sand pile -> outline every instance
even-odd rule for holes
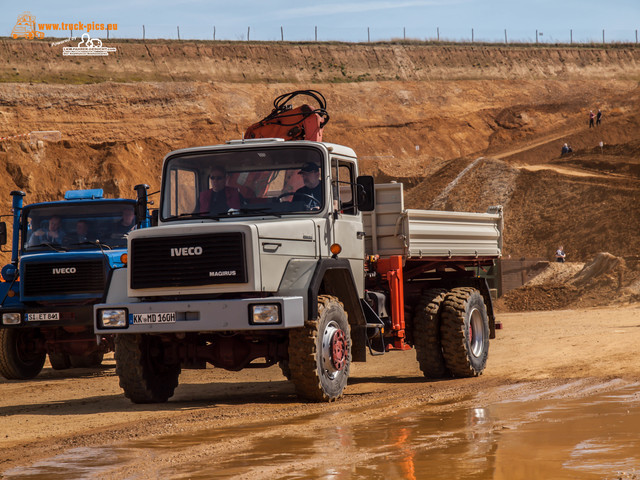
[[[640,269],[636,258],[631,258],[631,262],[606,252],[600,252],[588,263],[551,263],[542,272],[520,288],[511,291],[497,301],[497,307],[513,311],[550,310],[599,306],[640,301]]]

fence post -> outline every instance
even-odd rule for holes
[[[536,44],[538,44],[538,31],[536,28]]]
[[[73,38],[73,30],[70,30],[70,38]]]
[[[636,40],[636,45],[638,42],[638,31],[636,28],[635,32]]]
[[[439,27],[437,27],[437,41],[439,42],[440,40]]]
[[[317,32],[317,26],[315,26],[315,39],[316,43],[318,39]]]
[[[248,28],[247,37],[247,41],[251,40],[250,39],[250,25]]]
[[[213,39],[215,42],[216,38],[216,28],[214,25],[213,30]]]
[[[572,29],[570,29],[570,44],[572,44]]]
[[[602,43],[604,44],[606,43],[605,40],[605,31],[603,28],[602,33],[602,39],[603,39]]]
[[[281,26],[281,41],[284,41],[283,26]]]
[[[109,38],[109,25],[107,25],[107,41]]]
[[[471,32],[471,42],[474,43],[474,30],[472,27]]]
[[[179,26],[177,26],[177,30],[178,40],[180,40],[180,35]]]
[[[145,27],[143,24],[142,28],[143,26],[143,42],[145,39]]]
[[[403,40],[407,41],[406,40],[406,27],[403,27]]]
[[[371,28],[367,27],[368,43],[370,43],[370,29]]]
[[[505,44],[508,44],[507,34],[507,30],[505,28],[504,32],[505,40]]]

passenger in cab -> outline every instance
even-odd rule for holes
[[[227,176],[225,168],[217,166],[211,169],[209,176],[211,188],[207,190],[202,191],[199,196],[199,213],[208,213],[215,215],[227,212],[232,209],[239,209],[245,204],[245,200],[237,188],[226,186]]]

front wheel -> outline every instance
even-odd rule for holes
[[[460,377],[472,377],[480,375],[486,366],[489,347],[489,329],[487,313],[483,297],[476,288],[459,287],[451,290],[447,295],[442,305],[440,334],[441,332],[442,350],[446,365],[453,376]]]
[[[38,352],[35,347],[35,339],[33,330],[29,329],[17,329],[7,328],[5,329],[0,329],[0,375],[10,380],[16,379],[21,380],[31,379],[37,376],[43,368],[46,358],[46,351]]]
[[[165,347],[160,338],[151,335],[131,334],[121,334],[115,336],[115,349],[116,371],[125,395],[134,403],[158,403],[165,402],[172,396],[178,384],[178,380],[181,369],[180,363],[165,363]]]
[[[291,329],[289,335],[289,366],[291,378],[300,397],[313,401],[333,401],[342,396],[349,374],[351,359],[351,343],[350,328],[346,313],[343,306],[336,297],[323,295],[318,297],[318,319],[305,321],[304,327]]]

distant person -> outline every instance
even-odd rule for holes
[[[562,147],[561,152],[561,156],[563,156],[569,153],[569,147],[567,143],[565,143]]]
[[[571,146],[570,145],[566,146],[568,147],[568,153],[572,153],[573,151]]]
[[[564,263],[565,262],[566,254],[564,251],[564,247],[563,246],[559,246],[555,254],[556,262],[560,263]]]
[[[602,113],[600,109],[598,109],[598,111],[596,115],[596,125],[600,125],[601,123]]]
[[[207,190],[202,191],[199,196],[199,213],[208,213],[215,215],[228,212],[231,209],[239,209],[245,204],[245,200],[237,188],[226,186],[227,175],[226,170],[222,167],[216,166],[211,169],[209,176],[211,183],[211,188]]]
[[[594,127],[594,123],[595,115],[593,111],[591,109],[589,116],[589,128],[590,128]]]
[[[55,244],[61,244],[65,236],[64,232],[61,228],[61,216],[54,215],[49,220],[47,229],[40,228],[33,233],[27,244],[28,247],[46,243]]]
[[[131,231],[135,226],[135,214],[133,206],[127,206],[122,212],[122,216],[120,220],[114,224],[112,231],[112,236],[119,237],[123,236],[127,233]]]

